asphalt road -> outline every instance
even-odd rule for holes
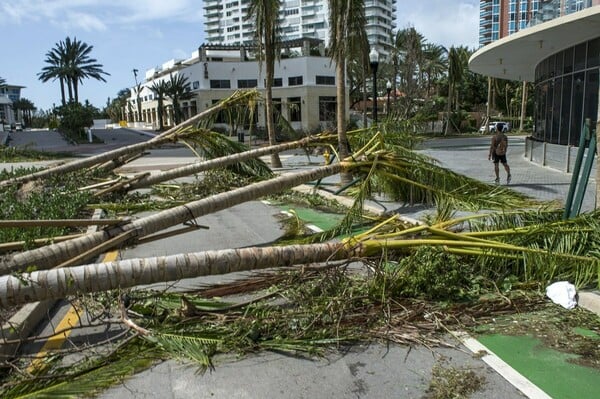
[[[479,358],[459,344],[457,349],[414,347],[374,344],[367,346],[358,346],[317,359],[301,359],[274,353],[261,353],[241,360],[229,357],[220,357],[215,360],[216,370],[205,374],[198,374],[195,367],[172,361],[168,361],[139,374],[104,393],[100,398],[341,398],[424,398],[428,387],[432,369],[435,364],[443,364],[455,367],[468,367],[486,379],[483,389],[473,394],[471,398],[523,398],[523,394]],[[250,202],[199,219],[197,223],[210,227],[169,239],[125,249],[119,256],[123,258],[144,257],[182,252],[265,244],[276,238],[282,233],[275,216],[279,210],[259,202]],[[464,142],[448,141],[449,147],[438,146],[434,142],[426,152],[445,156],[442,161],[448,166],[464,166],[470,174],[491,173],[491,169],[473,168],[480,160],[465,162],[465,157],[485,152],[487,148],[487,140],[476,138]],[[121,130],[101,132],[106,144],[85,144],[70,152],[82,155],[101,151],[134,142],[149,139],[145,134]],[[134,168],[150,169],[188,161],[189,154],[178,147],[152,151],[151,155],[135,162]],[[21,145],[32,139],[37,148],[49,151],[63,152],[72,147],[49,132],[19,132],[10,144]],[[123,330],[121,326],[108,331],[75,332],[70,343],[98,341]],[[178,282],[178,288],[189,288],[237,277],[233,276],[207,277]],[[286,160],[290,162],[305,165],[305,157],[291,154]],[[463,147],[471,147],[470,155],[463,151]],[[154,285],[161,290],[166,285]]]

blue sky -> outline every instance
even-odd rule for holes
[[[108,98],[114,98],[119,90],[135,85],[132,69],[139,69],[138,79],[143,77],[146,70],[174,58],[186,58],[204,42],[202,0],[0,0],[0,28],[3,33],[2,55],[0,59],[0,76],[10,84],[25,86],[21,96],[33,101],[38,109],[50,109],[52,105],[60,103],[60,90],[57,82],[42,83],[36,77],[44,66],[45,54],[68,36],[82,41],[93,47],[91,56],[97,60],[110,75],[106,77],[107,83],[85,80],[80,88],[80,102],[86,99],[99,108],[104,106]],[[447,46],[456,45],[477,46],[479,5],[479,0],[398,0],[398,28],[413,26],[431,42]]]

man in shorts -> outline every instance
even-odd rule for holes
[[[493,160],[494,165],[495,177],[496,177],[495,182],[497,185],[500,181],[499,176],[499,163],[503,163],[502,164],[507,174],[507,184],[509,184],[511,180],[510,168],[507,162],[506,153],[508,145],[508,139],[506,135],[501,131],[497,130],[491,141],[490,152],[489,150],[488,160]]]

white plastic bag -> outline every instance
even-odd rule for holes
[[[577,305],[576,296],[576,290],[574,285],[566,281],[559,281],[561,282],[556,282],[550,285],[546,288],[546,294],[553,302],[562,306],[567,309],[573,309]]]

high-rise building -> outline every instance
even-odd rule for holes
[[[251,21],[245,19],[250,0],[205,0],[203,4],[205,33],[207,42],[214,44],[238,45],[249,44],[253,41],[254,25]],[[327,45],[329,38],[329,13],[327,0],[283,0],[281,10],[282,31],[284,40],[292,40],[305,37],[323,40]],[[396,0],[365,0],[366,28],[369,42],[376,45],[383,57],[387,55],[386,45],[391,43],[392,32],[396,27]]]
[[[600,0],[480,0],[480,14],[479,41],[480,45],[485,45],[516,32],[527,27],[565,15],[573,13],[595,5],[600,5]]]

